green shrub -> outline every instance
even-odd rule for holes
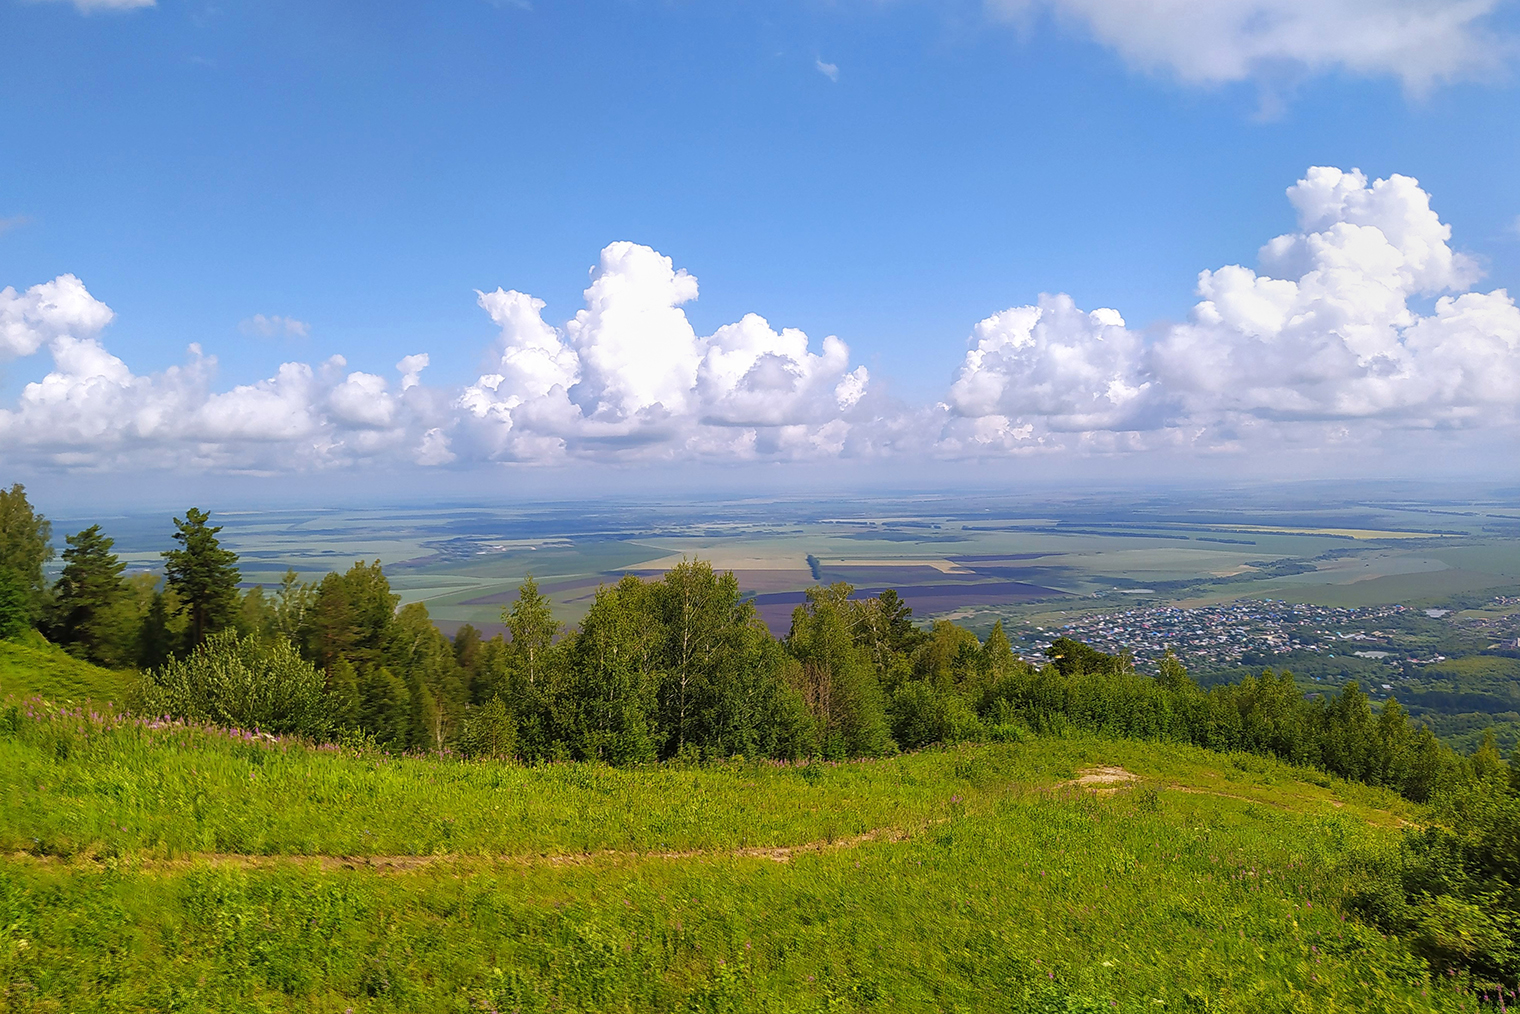
[[[1507,770],[1494,771],[1488,780],[1474,780],[1437,800],[1435,819],[1427,825],[1407,832],[1398,855],[1360,864],[1360,886],[1349,898],[1351,908],[1386,931],[1408,938],[1413,950],[1437,971],[1463,972],[1490,983],[1514,983],[1520,976],[1520,950],[1513,942],[1520,925],[1520,799],[1510,789]]]
[[[30,628],[30,614],[29,597],[26,588],[18,576],[10,568],[0,567],[0,639],[16,638]]]
[[[1477,905],[1445,894],[1424,899],[1411,943],[1415,951],[1438,969],[1471,969],[1508,981],[1514,969],[1514,948],[1510,941],[1513,924],[1513,915],[1505,912],[1502,899],[1495,895],[1483,896]]]
[[[946,738],[947,727],[942,700],[931,685],[923,681],[910,681],[898,688],[891,700],[890,711],[893,736],[903,749],[917,749]]]
[[[517,751],[517,726],[515,718],[501,698],[497,696],[474,712],[466,721],[459,737],[459,750],[468,757],[502,759],[515,758]]]
[[[330,713],[322,675],[283,638],[265,641],[256,636],[241,638],[229,630],[212,635],[188,657],[172,660],[146,675],[141,692],[142,707],[151,714],[279,734],[293,733],[314,737],[324,736],[330,726]]]
[[[958,695],[951,695],[943,703],[942,710],[944,729],[944,738],[946,742],[965,742],[980,741],[986,737],[986,729],[974,711],[964,698]]]
[[[998,743],[1014,743],[1023,742],[1029,734],[1024,727],[1016,723],[996,723],[987,729],[987,741]]]

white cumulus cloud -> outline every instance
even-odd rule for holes
[[[401,388],[403,392],[419,385],[421,372],[430,365],[430,358],[427,353],[408,355],[396,364],[397,371],[402,374]]]
[[[1450,246],[1450,228],[1439,219],[1416,180],[1398,175],[1371,182],[1361,173],[1317,166],[1287,192],[1299,218],[1299,229],[1262,246],[1257,270],[1234,264],[1199,274],[1196,304],[1185,322],[1164,328],[1149,341],[1126,329],[1115,310],[1084,314],[1065,296],[1043,297],[1038,305],[1007,310],[981,323],[945,403],[950,419],[940,445],[954,453],[1039,446],[1135,448],[1182,444],[1240,449],[1286,439],[1312,441],[1332,432],[1361,436],[1446,428],[1503,429],[1520,421],[1520,310],[1506,291],[1467,292],[1480,276],[1476,263]]]
[[[20,295],[10,286],[0,290],[0,359],[32,355],[45,342],[63,335],[90,336],[104,328],[114,316],[110,308],[90,295],[81,281],[72,274],[65,274],[49,282],[33,285]]]
[[[1143,343],[1115,310],[1104,308],[1087,313],[1078,309],[1068,295],[1043,296],[1037,305],[1013,308],[983,320],[975,328],[972,346],[947,399],[959,414],[970,417],[1038,418],[1051,430],[1142,429],[1154,384],[1146,375]]]
[[[1419,92],[1440,81],[1492,74],[1500,69],[1514,48],[1487,20],[1501,0],[1151,0],[986,0],[992,12],[1020,20],[1039,10],[1051,10],[1058,19],[1083,26],[1097,41],[1117,51],[1128,62],[1144,70],[1170,72],[1186,82],[1208,84],[1241,81],[1289,67],[1314,72],[1338,70],[1359,74],[1397,77],[1410,90]]]
[[[1424,427],[1460,421],[1479,412],[1513,414],[1515,385],[1506,398],[1493,399],[1493,380],[1515,379],[1520,363],[1520,317],[1506,291],[1463,294],[1480,276],[1475,263],[1449,246],[1450,230],[1430,207],[1428,195],[1410,177],[1394,176],[1370,184],[1360,172],[1317,167],[1287,192],[1299,215],[1301,231],[1272,239],[1260,252],[1261,272],[1235,265],[1199,275],[1198,302],[1188,322],[1170,329],[1153,349],[1153,368],[1193,415],[1240,413],[1264,418],[1314,420],[1384,418],[1391,426]],[[1421,315],[1412,304],[1417,297],[1441,295],[1431,313]]]
[[[850,367],[847,345],[832,335],[823,340],[821,354],[811,351],[809,337],[795,328],[776,331],[761,317],[752,313],[708,336],[698,336],[681,307],[698,296],[698,280],[650,247],[619,241],[605,248],[585,294],[586,306],[559,330],[542,320],[543,301],[514,290],[478,294],[479,303],[501,328],[498,363],[462,392],[456,403],[473,423],[471,429],[490,457],[533,460],[580,454],[624,453],[681,456],[838,453],[850,428],[846,417],[864,398],[869,377],[864,367]],[[811,435],[805,439],[779,436],[788,427]]]
[[[436,399],[423,390],[392,392],[385,378],[361,372],[347,372],[341,355],[315,366],[297,362],[283,363],[270,378],[222,391],[213,390],[217,361],[192,344],[185,363],[150,375],[139,375],[104,346],[98,334],[115,315],[70,274],[16,293],[11,287],[0,292],[0,344],[11,355],[30,355],[46,345],[53,366],[43,377],[24,386],[13,408],[0,408],[0,461],[89,468],[170,467],[277,470],[330,467],[409,454],[428,463],[443,463],[446,447],[426,432],[439,424]],[[397,368],[414,382],[427,360],[425,355],[406,357]]]
[[[817,340],[752,313],[701,335],[685,312],[700,291],[696,278],[650,247],[619,241],[603,249],[577,314],[557,327],[544,320],[544,301],[513,289],[475,294],[500,333],[485,370],[462,388],[424,383],[431,354],[418,352],[396,362],[394,376],[352,369],[341,355],[316,363],[285,362],[259,381],[218,388],[216,359],[193,344],[181,365],[141,376],[108,349],[103,333],[115,315],[72,274],[0,295],[0,358],[50,355],[52,366],[0,411],[0,462],[72,468],[321,469],[368,463],[466,467],[484,462],[768,461],[843,457],[911,462],[927,456],[992,458],[1033,454],[1120,455],[1153,452],[1254,462],[1291,448],[1355,456],[1382,447],[1412,470],[1433,447],[1508,447],[1520,436],[1520,307],[1504,288],[1482,289],[1479,264],[1460,250],[1416,179],[1315,166],[1286,192],[1298,225],[1261,246],[1254,266],[1231,264],[1199,272],[1192,308],[1180,322],[1139,328],[1114,307],[1083,308],[1059,292],[992,314],[974,326],[961,364],[935,405],[905,406],[888,402],[837,336]]]

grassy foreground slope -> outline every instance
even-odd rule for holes
[[[57,701],[124,702],[138,677],[135,671],[119,671],[102,668],[72,657],[34,633],[29,640],[23,641],[0,638],[0,700],[38,696]]]
[[[871,762],[797,767],[749,764],[619,771],[580,764],[540,768],[389,758],[34,708],[0,717],[0,1011],[147,1010],[208,1011],[854,1011],[858,1010],[1157,1011],[1474,1010],[1459,983],[1435,983],[1402,944],[1342,916],[1339,899],[1394,846],[1400,823],[1422,815],[1395,797],[1261,759],[1141,743],[1072,738],[962,748]],[[1068,782],[1100,764],[1136,775],[1105,796]]]

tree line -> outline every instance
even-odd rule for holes
[[[164,577],[151,573],[125,574],[125,566],[113,552],[114,542],[95,524],[66,537],[58,580],[48,583],[44,568],[55,559],[51,523],[28,502],[23,485],[17,484],[0,491],[0,637],[13,637],[32,627],[77,658],[108,667],[150,669],[200,645],[210,634],[234,624],[240,609],[257,608],[263,594],[256,589],[241,595],[237,554],[222,546],[206,512],[193,508],[173,520],[176,548],[162,553]]]

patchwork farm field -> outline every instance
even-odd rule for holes
[[[1126,603],[1209,603],[1264,597],[1343,606],[1434,600],[1455,594],[1520,587],[1520,514],[1504,492],[1391,491],[1382,502],[1343,501],[1292,488],[1246,494],[1158,493],[1150,497],[929,496],[693,503],[664,502],[468,504],[423,508],[219,512],[225,540],[242,558],[245,582],[274,584],[289,567],[308,580],[360,560],[379,559],[403,601],[422,601],[446,632],[468,622],[490,634],[525,575],[535,575],[567,623],[581,619],[597,586],[628,572],[654,576],[692,555],[734,572],[778,635],[805,589],[818,582],[848,581],[866,594],[895,587],[921,619],[947,615],[976,626],[1074,608],[1122,608]],[[104,522],[130,567],[154,567],[171,529],[165,517],[130,516]]]
[[[1147,1011],[1474,1010],[1463,984],[1434,980],[1403,944],[1348,917],[1344,900],[1367,870],[1384,862],[1420,809],[1390,794],[1256,757],[1078,737],[948,749],[873,761],[779,765],[746,762],[620,771],[593,765],[522,766],[381,755],[64,713],[33,705],[0,729],[0,918],[4,1010],[357,1011],[864,1011],[868,1010]]]

